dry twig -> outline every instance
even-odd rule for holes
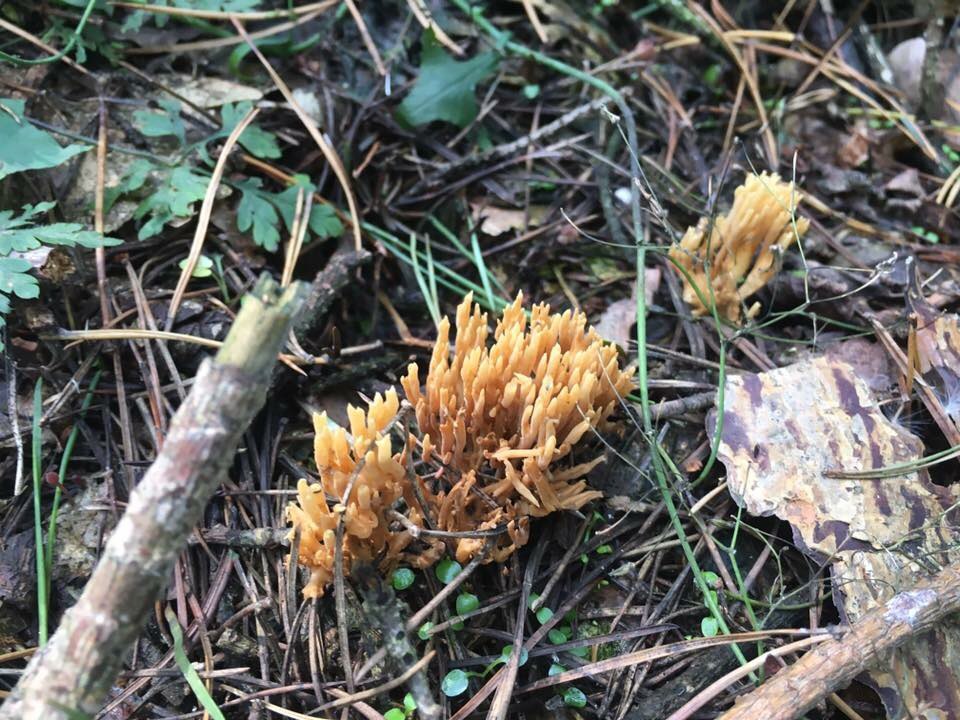
[[[107,543],[102,556],[76,605],[67,612],[49,644],[34,656],[0,713],[3,720],[68,720],[74,712],[97,712],[178,556],[212,493],[222,480],[244,430],[263,403],[272,367],[300,300],[299,285],[280,293],[272,280],[265,276],[247,299],[225,343],[214,359],[203,362],[190,394],[176,414],[161,452],[131,496],[127,509]]]

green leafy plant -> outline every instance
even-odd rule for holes
[[[480,604],[479,599],[476,595],[469,593],[460,593],[456,600],[456,607],[457,615],[461,616],[469,614],[478,608]],[[464,628],[464,624],[461,620],[452,625],[454,630],[460,630]]]
[[[385,720],[406,720],[412,717],[416,711],[417,707],[417,703],[411,693],[407,693],[403,699],[403,708],[393,708],[384,713]]]
[[[419,638],[424,641],[429,640],[434,623],[429,620],[419,627],[417,634]]]
[[[176,162],[164,165],[144,158],[134,162],[127,170],[120,184],[107,190],[106,205],[108,210],[120,197],[133,196],[140,200],[133,217],[144,222],[137,233],[140,240],[156,236],[168,223],[194,216],[196,203],[204,198],[210,178],[204,167],[213,165],[207,150],[209,144],[228,136],[251,109],[252,104],[248,101],[221,106],[221,128],[198,141],[187,144],[186,128],[180,114],[181,104],[173,100],[158,101],[160,109],[139,110],[134,115],[136,124],[143,134],[150,137],[174,137],[181,148]],[[240,197],[237,207],[237,227],[242,233],[251,232],[255,243],[269,252],[279,250],[281,235],[281,220],[288,233],[292,230],[298,194],[315,192],[316,188],[305,175],[296,175],[291,186],[279,192],[267,191],[258,177],[223,183],[239,191]],[[239,144],[254,157],[277,160],[282,154],[275,135],[252,123],[239,137]],[[309,234],[320,239],[342,235],[344,228],[333,207],[322,203],[312,205],[307,225]]]
[[[718,596],[716,588],[719,586],[720,579],[718,575],[711,571],[704,571],[702,574],[704,582],[708,588],[709,599],[704,603],[709,611],[711,601],[714,606],[717,604]],[[701,632],[704,637],[713,637],[717,635],[720,629],[718,620],[713,615],[709,615],[702,618],[701,623]]]
[[[397,109],[397,119],[406,126],[417,127],[436,120],[448,122],[462,128],[474,120],[478,113],[475,91],[476,85],[493,75],[498,66],[498,56],[492,52],[481,53],[466,61],[457,61],[446,52],[437,41],[432,31],[427,29],[422,37],[421,63],[420,72],[411,91]]]
[[[192,273],[192,277],[197,278],[211,277],[214,273],[214,263],[213,259],[205,255],[200,255],[198,259],[195,267]],[[182,270],[186,268],[189,258],[185,258],[178,263],[178,267]]]
[[[186,142],[186,129],[180,114],[181,110],[180,102],[168,99],[162,99],[157,102],[161,110],[139,110],[134,113],[134,120],[141,133],[148,137],[158,137],[175,136],[182,147]]]
[[[587,703],[587,699],[584,693],[573,685],[565,690],[562,697],[565,705],[575,708],[581,708],[585,707]]]
[[[22,299],[36,299],[40,289],[38,280],[28,272],[33,268],[28,260],[18,257],[11,257],[11,253],[23,253],[38,249],[43,245],[92,248],[119,244],[120,240],[104,237],[96,232],[86,230],[79,223],[36,224],[39,218],[55,206],[54,202],[45,202],[34,205],[25,205],[18,216],[11,210],[0,211],[0,330],[5,324],[5,316],[11,311],[11,296],[15,295]],[[3,343],[0,339],[0,350],[3,350]]]
[[[262,181],[258,178],[249,178],[235,184],[242,194],[237,209],[237,227],[242,232],[252,231],[254,242],[269,252],[275,251],[279,248],[281,218],[288,232],[292,231],[297,199],[299,192],[312,193],[316,187],[303,175],[298,175],[294,177],[295,184],[281,192],[274,193],[264,190]],[[333,208],[328,205],[317,203],[311,207],[308,229],[319,239],[337,237],[343,233],[344,228]]]
[[[503,647],[500,655],[489,664],[482,672],[466,671],[459,669],[451,670],[443,679],[441,685],[442,692],[448,697],[455,697],[466,691],[471,677],[486,677],[494,669],[500,665],[509,662],[515,648],[511,643]],[[529,658],[528,649],[521,648],[519,660],[519,666],[525,665]]]
[[[75,144],[60,146],[51,134],[34,127],[24,115],[25,101],[11,98],[0,98],[0,137],[4,138],[0,146],[0,179],[21,171],[43,169],[54,167],[79,154],[89,150],[90,146]]]
[[[277,159],[281,157],[281,151],[275,135],[264,130],[256,124],[250,124],[239,137],[239,144],[250,153],[256,157],[266,159]],[[252,108],[252,103],[247,101],[234,104],[225,104],[221,109],[222,130],[216,135],[226,137],[236,127]]]
[[[460,695],[466,691],[468,687],[470,674],[460,669],[454,669],[447,673],[443,679],[441,685],[442,692],[448,697],[455,697]]]

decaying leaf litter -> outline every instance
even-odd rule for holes
[[[105,543],[150,476],[146,469],[179,442],[173,412],[207,387],[200,361],[218,350],[259,278],[269,274],[303,304],[268,380],[267,402],[224,461],[228,466],[130,646],[115,648],[124,670],[77,700],[79,710],[105,717],[298,717],[346,712],[368,718],[571,715],[608,718],[716,717],[746,707],[757,717],[957,717],[955,596],[942,588],[956,564],[956,449],[960,444],[955,202],[960,191],[955,38],[949,6],[862,3],[766,7],[624,2],[320,2],[280,8],[258,0],[178,2],[165,6],[63,2],[42,13],[26,2],[4,5],[0,118],[0,324],[4,342],[2,444],[4,536],[0,556],[3,692],[34,676],[58,650],[57,626],[107,552]],[[791,675],[797,657],[813,650],[839,664],[870,657],[843,685]],[[896,626],[897,647],[876,656],[844,645],[844,636],[869,639],[877,616]],[[781,682],[800,691],[743,701],[734,698]],[[187,453],[173,465],[192,475]]]

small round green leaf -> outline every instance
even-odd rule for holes
[[[715,637],[719,630],[719,625],[717,619],[711,616],[702,618],[701,623],[701,632],[704,637]]]
[[[605,544],[599,546],[596,550],[598,555],[605,555],[613,553],[613,548],[609,544]]]
[[[553,676],[561,673],[566,671],[565,667],[557,663],[552,663],[548,670],[548,676]]]
[[[514,647],[511,643],[503,647],[500,658],[503,663],[508,662],[513,652]],[[519,666],[523,666],[528,660],[528,652],[526,648],[521,648],[521,651],[519,661]]]
[[[398,708],[393,708],[384,713],[384,720],[405,720],[406,716],[405,717],[404,711]]]
[[[445,558],[440,561],[436,567],[435,572],[437,579],[445,585],[450,583],[459,575],[462,570],[462,566],[457,562],[449,558]]]
[[[548,638],[552,644],[561,644],[567,642],[569,639],[569,634],[561,628],[552,628],[548,633]]]
[[[407,693],[403,698],[403,702],[404,708],[407,714],[413,713],[417,708],[417,704],[414,698],[411,693]]]
[[[431,631],[434,625],[434,622],[426,621],[418,630],[418,636],[420,639],[425,641],[429,639],[431,635]]]
[[[466,691],[470,680],[464,670],[456,669],[449,672],[444,678],[441,685],[442,692],[448,697],[455,697],[460,695]]]
[[[407,589],[412,585],[415,579],[415,575],[412,569],[404,567],[396,569],[392,575],[392,586],[398,591]]]
[[[584,693],[576,687],[570,687],[563,693],[563,701],[566,706],[576,708],[581,708],[586,707],[587,699]]]
[[[198,278],[210,277],[213,273],[212,269],[214,264],[212,259],[204,255],[200,255],[192,273],[192,276]],[[183,270],[186,268],[188,262],[188,258],[184,258],[179,264],[180,269]]]
[[[479,600],[476,595],[469,593],[461,593],[456,600],[456,610],[458,615],[465,615],[475,610],[479,607]]]
[[[546,607],[541,607],[536,613],[537,620],[539,621],[541,625],[547,623],[553,616],[553,612],[550,608]]]

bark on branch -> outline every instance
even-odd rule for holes
[[[102,556],[77,603],[65,615],[50,642],[34,656],[14,690],[0,710],[0,720],[67,720],[78,711],[92,715],[99,709],[149,613],[191,531],[201,517],[205,504],[225,476],[243,432],[264,402],[271,371],[303,296],[297,284],[283,291],[266,275],[243,301],[242,308],[222,348],[213,359],[203,362],[192,389],[173,419],[162,450],[132,494],[127,509],[107,543]]]
[[[833,691],[846,685],[866,669],[878,663],[891,651],[960,609],[960,568],[948,566],[933,578],[911,590],[897,594],[883,605],[868,612],[840,638],[822,643],[791,666],[779,672],[761,686],[738,701],[720,720],[791,720],[802,715]]]

